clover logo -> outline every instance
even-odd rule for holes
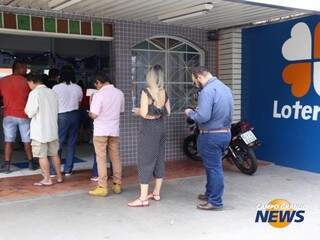
[[[305,23],[301,22],[294,25],[291,31],[291,37],[283,44],[282,49],[282,54],[285,59],[291,62],[284,69],[282,73],[282,77],[285,83],[291,86],[291,92],[293,96],[300,98],[306,95],[309,91],[313,81],[313,87],[316,92],[320,97],[320,23],[318,23],[313,33],[313,38],[309,26]]]

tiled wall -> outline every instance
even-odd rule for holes
[[[136,163],[137,159],[137,146],[139,123],[139,119],[133,116],[131,112],[132,105],[130,88],[131,86],[131,48],[138,43],[148,38],[159,35],[164,35],[177,36],[185,39],[202,48],[205,52],[206,65],[212,72],[214,68],[214,42],[207,41],[207,34],[205,30],[186,28],[164,25],[160,25],[121,21],[114,21],[114,41],[112,42],[113,54],[112,58],[114,59],[113,66],[113,74],[116,80],[118,87],[125,93],[126,101],[126,109],[121,121],[121,156],[124,165],[132,165]],[[167,134],[166,157],[167,160],[179,160],[186,159],[182,151],[182,144],[184,137],[188,135],[188,129],[185,123],[185,118],[183,114],[173,114],[166,121]]]
[[[242,40],[241,38],[242,34],[241,29],[237,28],[220,31],[219,50],[219,72],[220,70],[219,78],[232,89],[233,93],[234,101],[233,122],[238,122],[241,118],[241,99],[242,95],[241,88],[241,62],[242,58],[241,54],[242,50]]]

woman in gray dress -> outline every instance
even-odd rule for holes
[[[169,101],[164,86],[164,74],[161,65],[155,65],[149,69],[146,77],[147,81],[147,86],[142,90],[141,95],[140,108],[134,108],[133,110],[136,115],[142,118],[141,128],[139,136],[138,151],[138,168],[140,183],[140,197],[132,202],[128,203],[128,206],[133,207],[140,207],[149,206],[149,200],[152,199],[158,201],[160,200],[160,192],[163,180],[165,167],[164,160],[165,162],[165,135],[164,118],[166,115],[170,115],[171,110]],[[155,179],[155,187],[153,192],[149,194],[149,183],[153,176]]]

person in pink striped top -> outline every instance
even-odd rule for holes
[[[94,120],[94,136],[93,141],[97,158],[98,174],[98,186],[88,193],[93,196],[108,196],[107,181],[108,177],[107,176],[106,160],[107,150],[108,150],[109,157],[112,163],[113,171],[113,185],[112,189],[114,193],[121,193],[121,163],[119,153],[119,133],[120,115],[124,110],[124,104],[125,102],[124,95],[121,90],[117,89],[112,83],[111,79],[107,77],[105,73],[98,73],[95,79],[95,85],[98,90],[98,92],[93,95],[89,116]]]

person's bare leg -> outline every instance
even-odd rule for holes
[[[63,177],[61,171],[61,161],[59,155],[51,157],[53,165],[57,175],[57,180],[58,182],[62,182],[63,181]]]
[[[45,184],[52,184],[52,182],[50,176],[50,170],[49,172],[50,167],[49,162],[47,157],[43,158],[39,158],[40,168],[41,166],[42,174],[44,179],[41,182]]]
[[[5,146],[4,150],[5,156],[5,160],[6,162],[10,162],[12,157],[13,146],[11,142],[5,142]]]
[[[147,200],[148,191],[149,187],[149,184],[140,184],[140,200]]]
[[[28,160],[31,161],[33,160],[32,152],[31,143],[24,143],[24,149]]]
[[[155,187],[153,193],[155,196],[160,196],[161,186],[162,188],[163,179],[161,178],[157,178],[155,181]]]
[[[147,198],[148,194],[149,184],[140,184],[140,197],[132,202],[128,203],[128,206],[132,207],[141,206],[147,206],[148,204],[148,200]]]

